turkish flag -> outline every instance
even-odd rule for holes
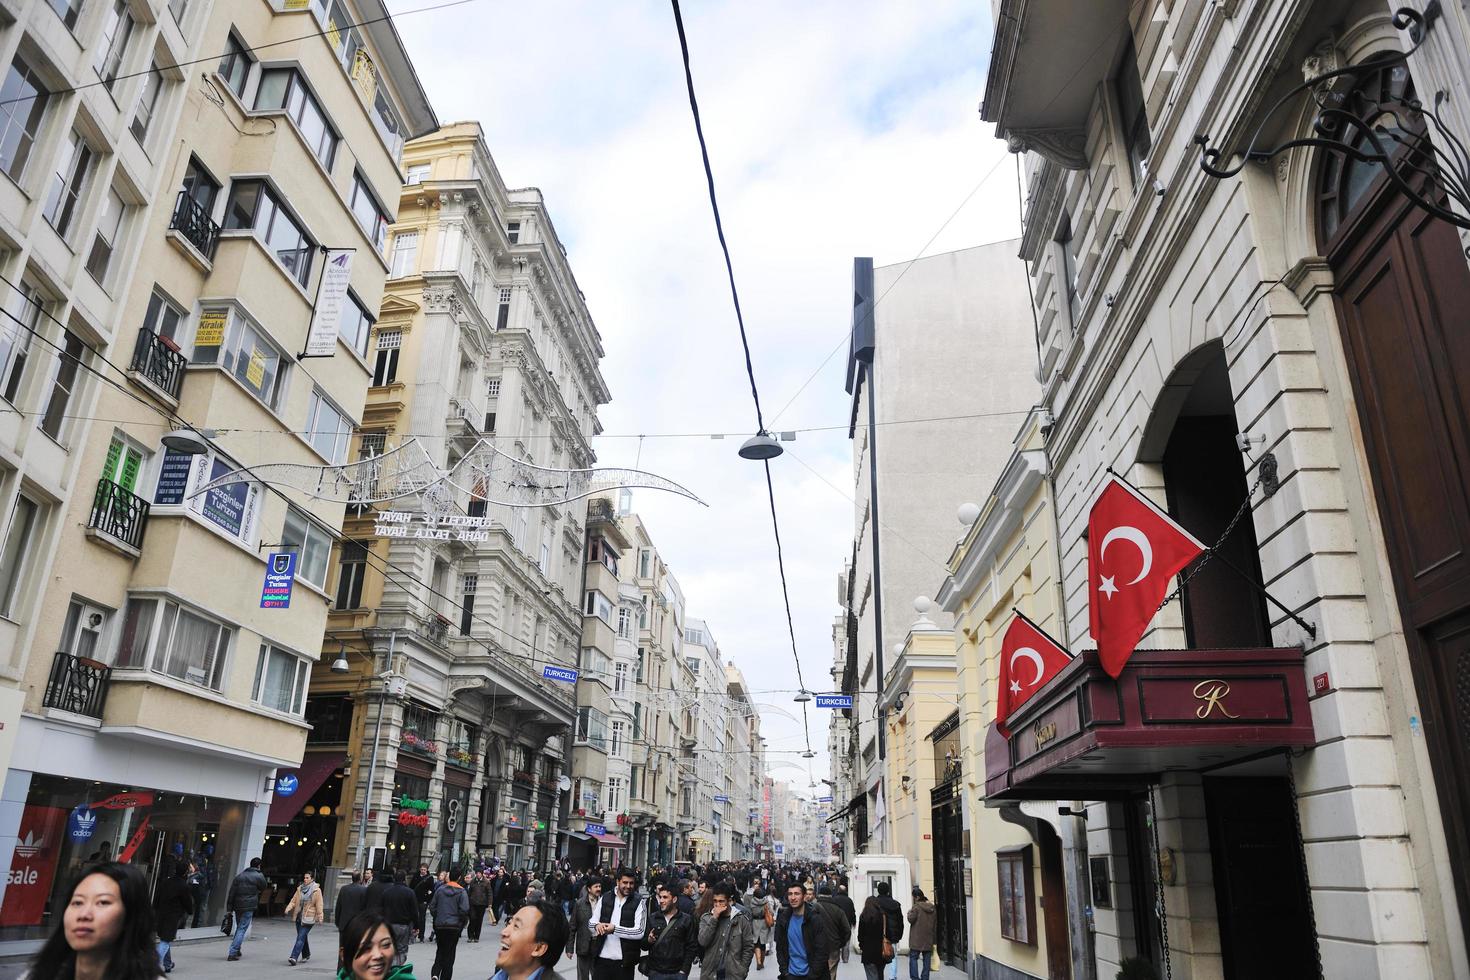
[[[1024,617],[1018,614],[1012,620],[1003,638],[1000,654],[996,720],[997,728],[1007,738],[1010,734],[1005,722],[1010,715],[1070,662],[1071,655],[1055,643]]]
[[[1088,524],[1088,561],[1090,629],[1103,666],[1110,676],[1117,677],[1153,618],[1175,576],[1205,550],[1203,545],[1140,493],[1115,478],[1109,481],[1092,506]]]

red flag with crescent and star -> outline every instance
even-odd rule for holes
[[[1010,733],[1006,723],[1008,717],[1070,662],[1072,656],[1022,615],[1016,613],[1004,635],[1001,646],[997,695],[996,726],[1009,739]]]
[[[1090,629],[1104,669],[1116,679],[1159,608],[1174,577],[1206,548],[1140,492],[1113,477],[1104,487],[1091,508],[1088,525],[1088,565]]]

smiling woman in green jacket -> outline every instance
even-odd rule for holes
[[[392,965],[396,950],[391,928],[385,918],[377,912],[361,912],[347,924],[341,933],[341,966],[337,980],[413,980],[412,964]]]

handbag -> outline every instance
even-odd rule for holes
[[[764,922],[767,927],[774,927],[775,923],[775,915],[771,903],[767,899],[764,909]]]
[[[885,911],[883,914],[883,936],[881,952],[884,963],[892,961],[895,955],[892,943],[887,936],[887,931],[886,927],[887,919],[887,915]]]
[[[231,935],[234,931],[234,915],[232,911],[227,911],[224,915],[221,924],[220,930],[223,935]]]

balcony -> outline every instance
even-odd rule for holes
[[[43,698],[43,706],[101,719],[106,700],[111,671],[110,667],[97,661],[73,656],[65,652],[56,652]]]
[[[187,361],[171,338],[164,337],[145,327],[140,329],[129,369],[130,376],[143,381],[177,403],[181,390]]]
[[[447,764],[463,770],[474,771],[476,767],[476,759],[468,743],[456,743],[448,746],[445,757]]]
[[[447,434],[451,438],[472,446],[480,439],[482,434],[475,421],[481,416],[481,411],[471,403],[458,397],[450,397],[446,420],[447,424]]]
[[[113,543],[122,545],[124,550],[135,557],[140,553],[150,509],[149,503],[111,480],[104,478],[99,480],[87,526]]]
[[[187,241],[207,260],[212,262],[220,233],[220,226],[216,224],[208,212],[185,191],[181,191],[178,195],[175,208],[168,229],[177,232]]]

